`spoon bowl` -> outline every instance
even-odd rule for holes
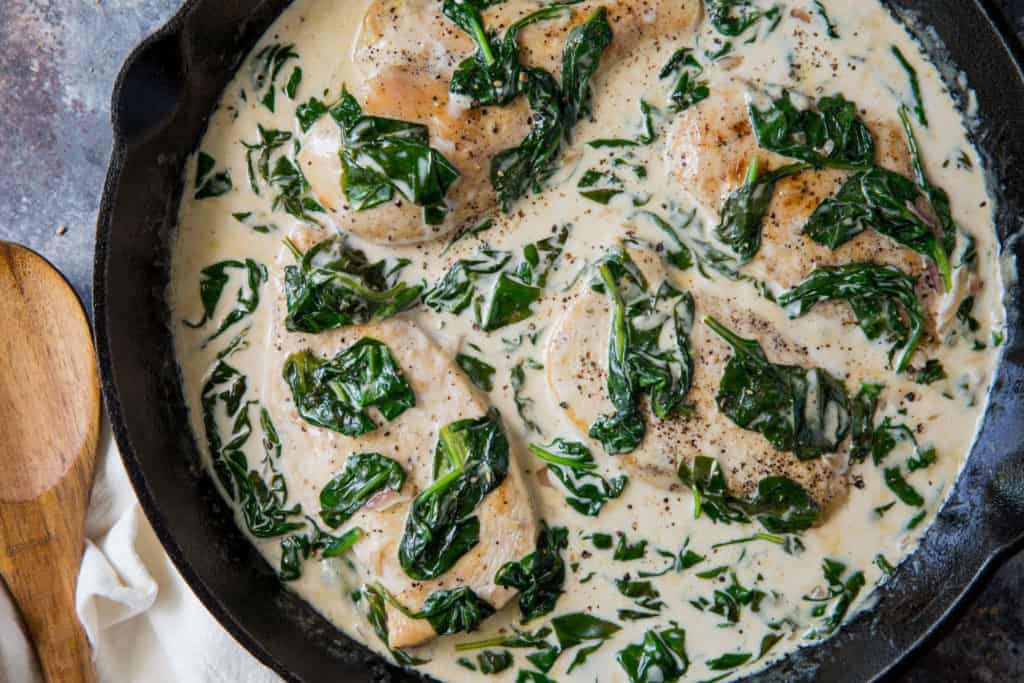
[[[75,589],[83,548],[85,515],[94,474],[101,405],[96,362],[89,322],[74,290],[57,270],[38,254],[17,245],[0,242],[0,445],[0,468],[0,574],[17,602],[48,681],[95,681],[88,641],[75,613]]]

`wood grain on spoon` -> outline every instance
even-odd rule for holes
[[[37,651],[47,681],[95,681],[88,640],[76,616],[74,594],[83,548],[85,514],[94,473],[100,417],[100,392],[89,322],[73,289],[53,267],[35,253],[14,245],[0,242],[0,445],[0,573],[15,599]]]

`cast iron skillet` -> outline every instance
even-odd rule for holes
[[[113,91],[114,148],[98,219],[94,290],[95,328],[105,399],[124,462],[148,518],[177,567],[204,604],[246,648],[287,679],[297,681],[416,681],[417,676],[394,668],[342,634],[280,583],[272,569],[235,527],[232,516],[201,466],[178,382],[164,292],[169,280],[169,238],[175,223],[184,161],[199,141],[213,107],[241,59],[289,0],[190,0],[170,22],[136,49],[126,62]],[[1024,544],[1024,341],[1016,281],[1010,283],[1008,338],[983,429],[956,488],[918,549],[878,593],[878,608],[860,614],[834,638],[816,647],[800,650],[757,677],[765,681],[866,681],[891,673],[971,593],[992,566]],[[1024,208],[1024,79],[1018,46],[997,12],[979,0],[892,0],[894,9],[917,11],[931,24],[977,94],[981,124],[974,134],[994,179],[992,191],[998,199],[997,230],[1005,250],[1019,256],[1022,250],[1015,237]]]

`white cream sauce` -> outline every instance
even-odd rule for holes
[[[895,566],[913,550],[955,482],[984,411],[997,357],[990,338],[1004,327],[1003,292],[992,213],[979,156],[968,142],[963,122],[937,72],[906,33],[877,2],[831,0],[825,3],[842,39],[829,40],[810,1],[791,2],[774,33],[763,21],[754,44],[737,44],[733,54],[713,64],[703,54],[717,50],[724,40],[705,22],[696,39],[654,41],[600,71],[594,82],[594,119],[580,122],[561,168],[543,193],[521,201],[488,232],[461,240],[445,253],[447,239],[410,246],[387,247],[351,240],[372,258],[399,256],[413,261],[403,279],[436,281],[455,260],[473,255],[482,243],[517,253],[522,245],[549,235],[554,225],[573,224],[572,236],[531,319],[488,335],[473,328],[471,315],[436,314],[422,307],[406,313],[451,357],[471,343],[480,346],[479,356],[497,368],[495,388],[487,397],[501,412],[536,501],[539,518],[570,529],[566,589],[552,615],[584,610],[621,624],[623,629],[570,675],[565,674],[573,654],[563,654],[548,676],[556,680],[626,681],[614,655],[627,644],[641,642],[645,631],[673,620],[685,628],[692,681],[713,677],[704,662],[725,653],[756,653],[770,623],[788,619],[784,638],[766,658],[733,673],[746,673],[806,643],[813,604],[801,598],[823,591],[822,558],[833,558],[866,575],[857,607],[869,604],[872,588],[885,578],[873,561],[879,553]],[[584,517],[566,506],[562,489],[539,484],[538,465],[522,446],[555,438],[584,439],[551,397],[543,370],[527,370],[524,394],[534,401],[528,411],[545,435],[529,434],[517,413],[509,378],[510,369],[525,358],[543,362],[546,339],[581,268],[629,231],[658,244],[665,239],[648,223],[629,219],[633,210],[624,196],[605,207],[581,198],[575,186],[582,173],[610,156],[581,144],[595,138],[632,137],[639,131],[641,97],[662,109],[655,144],[633,149],[633,162],[647,165],[648,178],[635,186],[652,195],[651,208],[672,200],[687,210],[695,201],[680,190],[661,153],[673,121],[665,106],[668,83],[656,79],[659,69],[677,47],[696,47],[712,92],[738,82],[756,89],[786,87],[813,97],[842,92],[872,118],[895,121],[899,102],[913,106],[907,78],[889,50],[895,43],[917,69],[931,126],[917,127],[930,180],[949,191],[956,220],[977,242],[979,272],[983,277],[974,312],[988,350],[976,351],[954,323],[943,345],[927,350],[945,366],[950,378],[925,388],[887,369],[887,345],[872,343],[836,315],[838,308],[822,307],[795,321],[748,283],[704,279],[694,270],[670,275],[699,301],[705,293],[725,297],[807,345],[806,366],[820,366],[842,378],[851,357],[875,369],[873,378],[887,384],[878,413],[914,427],[921,445],[937,447],[938,462],[907,477],[925,498],[927,518],[910,531],[907,524],[919,511],[898,502],[880,519],[874,510],[896,499],[871,461],[852,467],[850,495],[832,510],[823,524],[803,534],[804,553],[791,556],[772,543],[756,542],[713,549],[712,545],[760,532],[758,525],[724,525],[693,516],[693,496],[684,486],[665,491],[634,477],[622,497],[609,502],[598,517]],[[343,84],[360,81],[348,51],[369,0],[297,0],[274,24],[257,46],[294,43],[302,59],[287,66],[279,86],[296,63],[304,75],[294,102],[278,90],[274,114],[253,98],[250,71],[244,67],[226,90],[199,148],[229,170],[235,189],[220,198],[182,201],[170,292],[177,353],[194,431],[205,452],[199,393],[219,351],[246,325],[250,346],[232,356],[230,363],[249,377],[249,399],[265,402],[283,436],[282,468],[293,500],[315,515],[319,490],[336,473],[321,457],[292,447],[287,406],[270,403],[265,378],[280,376],[280,356],[266,349],[278,316],[282,269],[294,261],[281,242],[289,233],[309,239],[312,227],[271,208],[268,191],[255,197],[247,182],[244,142],[257,140],[257,125],[291,131],[301,140],[294,107],[313,96],[332,102]],[[201,269],[220,260],[248,258],[266,264],[271,274],[257,312],[206,347],[201,345],[215,323],[196,331],[182,323],[202,316],[196,289]],[[385,649],[349,596],[352,580],[343,560],[305,562],[301,579],[288,585],[340,628],[386,656]],[[655,579],[667,606],[658,619],[630,622],[616,619],[616,610],[635,606],[617,592],[612,580],[665,566],[655,547],[678,552],[685,541],[706,560],[690,570]],[[470,673],[456,664],[455,644],[506,633],[520,616],[514,600],[473,633],[441,638],[413,652],[431,661],[420,668],[441,680],[462,680]],[[696,573],[723,565],[732,567],[740,584],[767,592],[759,613],[744,608],[739,624],[722,629],[723,618],[689,604],[728,585],[729,575],[703,580]],[[624,532],[631,541],[648,540],[646,558],[631,562],[612,562],[610,550],[596,550],[586,537],[597,531]],[[250,212],[279,229],[260,235],[231,217],[235,212]],[[219,321],[233,304],[240,281],[234,274],[213,320]],[[274,568],[279,564],[279,539],[254,540]],[[529,650],[513,650],[515,665],[494,680],[514,680]],[[606,477],[620,472],[618,461],[594,449]],[[536,333],[511,352],[502,340]],[[896,464],[912,454],[906,444],[889,457]],[[186,168],[186,188],[194,188],[195,160]],[[253,438],[249,464],[259,463],[258,439]],[[716,219],[702,206],[698,216],[710,227]],[[972,162],[969,169],[957,165],[961,152]],[[962,293],[944,305],[954,310]]]

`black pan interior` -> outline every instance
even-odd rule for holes
[[[241,58],[286,5],[288,0],[190,0],[172,22],[132,53],[118,81],[113,98],[114,150],[99,217],[94,288],[94,315],[105,397],[124,462],[148,517],[176,565],[202,601],[241,643],[287,679],[298,681],[418,680],[416,675],[394,669],[345,636],[280,584],[271,568],[236,528],[230,513],[201,467],[178,383],[164,293],[169,280],[169,239],[174,225],[184,160],[201,138],[209,114]],[[879,592],[878,608],[860,615],[829,642],[794,654],[758,676],[763,681],[865,681],[885,674],[928,635],[971,589],[990,564],[1019,544],[1024,526],[1024,347],[1015,280],[1010,288],[1008,340],[983,430],[958,485],[922,545]],[[1024,88],[1016,42],[984,3],[965,0],[896,0],[889,3],[895,10],[915,12],[931,25],[978,95],[979,121],[974,138],[988,161],[998,202],[997,226],[1004,249],[1018,255],[1022,247],[1015,238],[1024,210]]]

